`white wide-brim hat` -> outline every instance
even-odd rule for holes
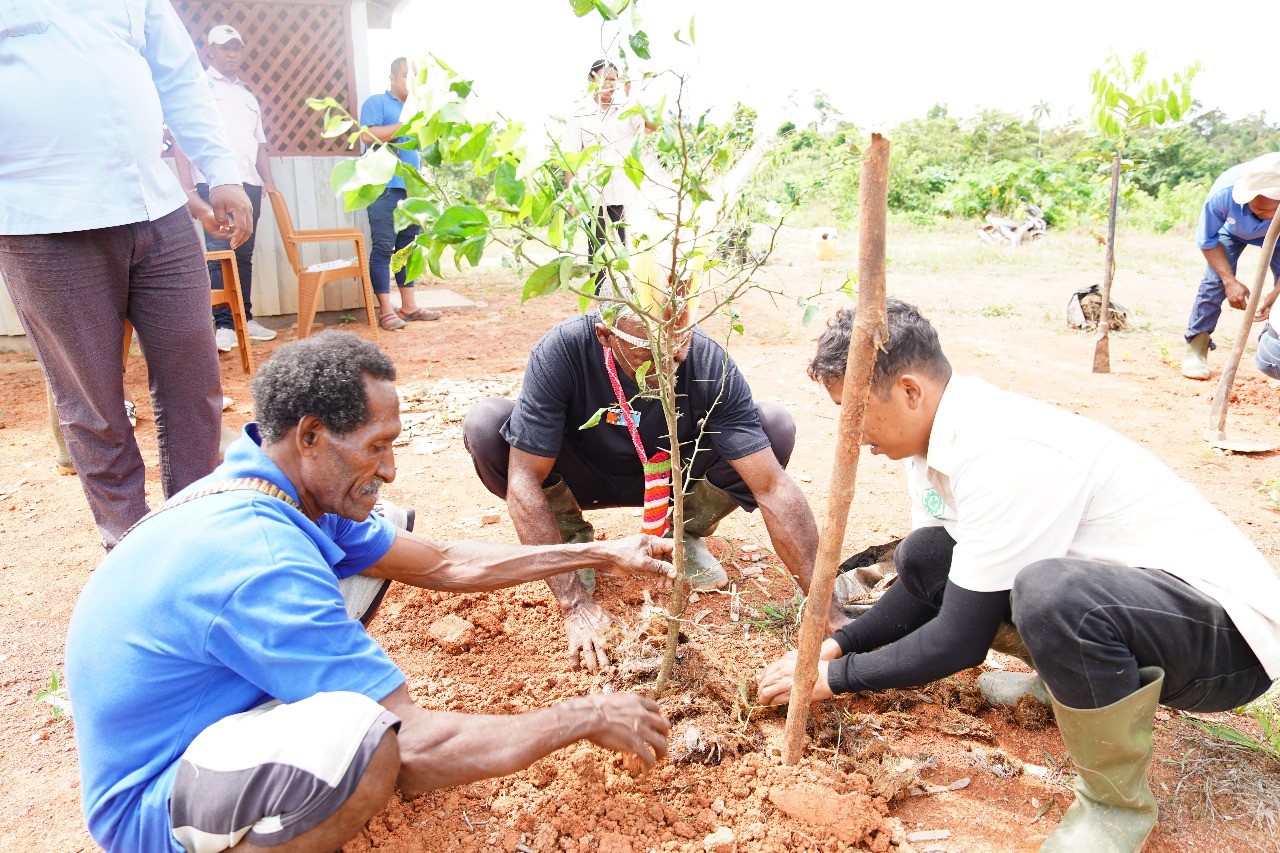
[[[1280,152],[1272,152],[1261,156],[1247,163],[1247,171],[1233,184],[1232,197],[1237,204],[1247,204],[1258,196],[1265,196],[1271,199],[1280,200]]]

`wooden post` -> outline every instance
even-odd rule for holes
[[[1280,231],[1280,215],[1273,216],[1262,246],[1263,261],[1259,264],[1241,324],[1241,328],[1233,345],[1213,398],[1210,424],[1211,440],[1225,440],[1225,422],[1235,376],[1243,351],[1251,335],[1253,322],[1260,299],[1270,260],[1274,253]]]
[[[1104,277],[1101,295],[1102,299],[1099,321],[1098,335],[1096,343],[1092,369],[1092,373],[1109,373],[1109,338],[1111,318],[1111,292],[1115,267],[1115,241],[1118,199],[1122,160],[1120,154],[1116,153],[1113,158],[1110,192],[1108,232]]]
[[[887,341],[885,252],[887,208],[887,184],[890,144],[883,136],[874,133],[862,161],[859,249],[859,298],[851,335],[843,387],[835,455],[825,518],[820,537],[814,570],[799,632],[798,653],[785,730],[784,763],[795,764],[803,751],[810,696],[816,679],[820,648],[825,637],[832,594],[855,485],[863,423],[877,350]]]

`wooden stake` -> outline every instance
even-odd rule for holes
[[[1118,200],[1122,161],[1120,155],[1116,154],[1113,158],[1110,192],[1110,199],[1107,244],[1103,285],[1101,294],[1102,300],[1099,321],[1098,334],[1092,368],[1093,373],[1110,373],[1109,348],[1109,338],[1111,318],[1111,292],[1115,267],[1115,241]]]
[[[810,696],[816,679],[820,648],[825,637],[832,594],[855,485],[863,423],[876,354],[887,338],[885,253],[887,208],[887,185],[890,144],[883,136],[874,133],[862,161],[859,249],[859,298],[850,340],[827,509],[819,541],[814,571],[799,631],[798,653],[785,730],[783,762],[794,765],[803,751]]]
[[[1236,372],[1244,349],[1252,333],[1253,320],[1258,306],[1269,265],[1268,261],[1273,256],[1280,233],[1280,216],[1274,216],[1267,231],[1262,248],[1263,261],[1259,264],[1241,324],[1241,329],[1234,342],[1214,395],[1210,423],[1210,440],[1225,440],[1225,422]]]

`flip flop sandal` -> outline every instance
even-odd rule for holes
[[[406,324],[395,311],[380,315],[378,319],[379,326],[384,330],[389,331],[395,331],[404,328]]]
[[[398,309],[396,312],[400,318],[406,321],[433,321],[441,318],[442,313],[438,311],[430,311],[419,307],[410,312],[408,312]]]

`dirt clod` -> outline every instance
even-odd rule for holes
[[[442,649],[450,654],[458,654],[470,648],[475,640],[475,626],[461,617],[450,614],[433,622],[428,628],[428,632],[440,645]]]

